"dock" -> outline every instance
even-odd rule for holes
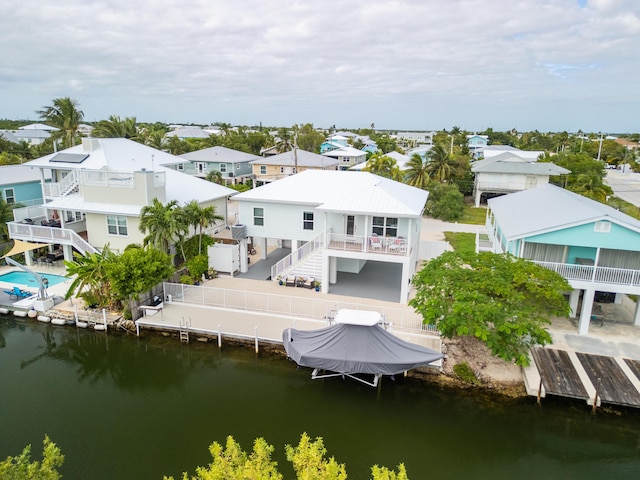
[[[529,395],[537,394],[539,399],[549,395],[553,395],[584,400],[594,408],[602,403],[635,408],[640,408],[640,360],[547,348],[537,347],[532,350],[533,364],[525,372],[525,377],[529,378]],[[531,388],[536,378],[539,378],[539,387],[535,394]]]

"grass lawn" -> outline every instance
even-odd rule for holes
[[[640,208],[636,207],[636,206],[617,197],[614,196],[609,198],[607,205],[620,211],[636,219],[640,219]]]
[[[475,252],[475,239],[476,235],[474,233],[452,232],[444,232],[445,239],[452,247],[455,251],[462,254],[473,253]]]
[[[463,215],[458,223],[480,225],[484,225],[486,221],[487,208],[478,208],[471,206],[465,205],[465,209]]]

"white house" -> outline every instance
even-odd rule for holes
[[[487,159],[507,153],[525,160],[535,161],[544,155],[544,151],[529,151],[523,150],[507,145],[486,145],[488,146],[479,147],[476,153],[479,158]]]
[[[338,168],[341,170],[347,170],[351,167],[360,163],[366,160],[366,152],[349,146],[343,146],[322,153],[323,156],[337,160],[339,163]]]
[[[474,162],[470,168],[475,175],[474,182],[474,189],[475,207],[479,206],[483,194],[505,194],[534,188],[548,183],[550,175],[561,175],[571,173],[566,169],[549,162],[538,162],[534,159],[526,159],[508,152]]]
[[[396,164],[401,171],[405,170],[406,166],[410,159],[410,157],[395,151],[391,151],[383,155],[391,158],[396,161]],[[365,161],[353,166],[348,170],[361,171],[366,167],[367,162]]]
[[[164,167],[160,163],[175,163],[177,157],[132,141],[120,138],[97,139],[84,137],[81,144],[34,160],[25,164],[40,169],[42,193],[45,203],[40,206],[14,210],[15,221],[8,224],[10,238],[34,242],[62,245],[66,260],[72,260],[72,248],[80,252],[96,251],[108,243],[113,250],[122,250],[129,244],[142,242],[144,235],[139,230],[140,211],[143,207],[152,204],[154,197],[163,203],[175,200],[181,205],[195,199],[203,206],[213,205],[225,220],[213,228],[226,226],[227,200],[234,190]],[[44,183],[50,175],[53,181]]]
[[[405,304],[408,300],[410,281],[417,268],[420,227],[428,192],[366,172],[308,170],[234,196],[239,206],[239,222],[246,226],[247,233],[260,248],[262,256],[266,259],[267,245],[275,241],[291,248],[292,254],[272,267],[272,278],[289,274],[319,277],[323,293],[327,293],[337,281],[338,272],[359,273],[369,261],[393,263],[401,269],[401,279],[399,301]],[[390,281],[381,277],[380,282]]]
[[[640,221],[605,205],[556,186],[549,184],[536,188],[488,200],[489,208],[487,219],[488,243],[484,245],[478,244],[478,249],[501,253],[506,252],[521,258],[525,258],[557,272],[568,280],[573,289],[569,298],[572,314],[579,317],[579,334],[588,333],[596,291],[616,294],[616,301],[623,294],[640,295]],[[637,301],[633,324],[640,325],[640,302]]]

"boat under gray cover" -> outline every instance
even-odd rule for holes
[[[316,369],[347,374],[394,375],[420,366],[424,366],[443,358],[443,354],[422,346],[403,341],[378,325],[368,326],[339,323],[322,329],[310,330],[285,329],[283,333],[283,343],[288,356],[299,365]]]

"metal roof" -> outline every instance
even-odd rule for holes
[[[538,162],[534,160],[528,160],[506,152],[494,157],[474,162],[471,167],[472,172],[477,173],[514,173],[536,175],[557,175],[570,173],[570,171],[564,168],[549,162]]]
[[[41,178],[39,169],[23,164],[13,165],[0,166],[0,185],[6,185],[26,183],[40,182]],[[45,178],[50,178],[50,174],[49,176],[45,176]]]
[[[421,217],[429,192],[366,172],[307,170],[298,174],[290,176],[234,196],[235,201],[265,202],[314,205],[318,211],[345,212],[370,215],[405,217]]]
[[[179,156],[180,159],[186,159],[190,161],[239,163],[243,163],[260,159],[260,157],[256,155],[220,146],[216,146],[200,150],[186,153]]]
[[[329,157],[298,149],[297,152],[297,163],[299,167],[317,167],[324,168],[337,165],[339,161]],[[295,166],[294,151],[288,151],[280,154],[260,158],[251,162],[252,164],[261,165]]]
[[[530,236],[601,220],[608,220],[636,231],[640,232],[640,221],[635,219],[608,206],[551,184],[547,184],[536,188],[494,198],[488,200],[488,204],[493,213],[502,232],[508,240]]]

